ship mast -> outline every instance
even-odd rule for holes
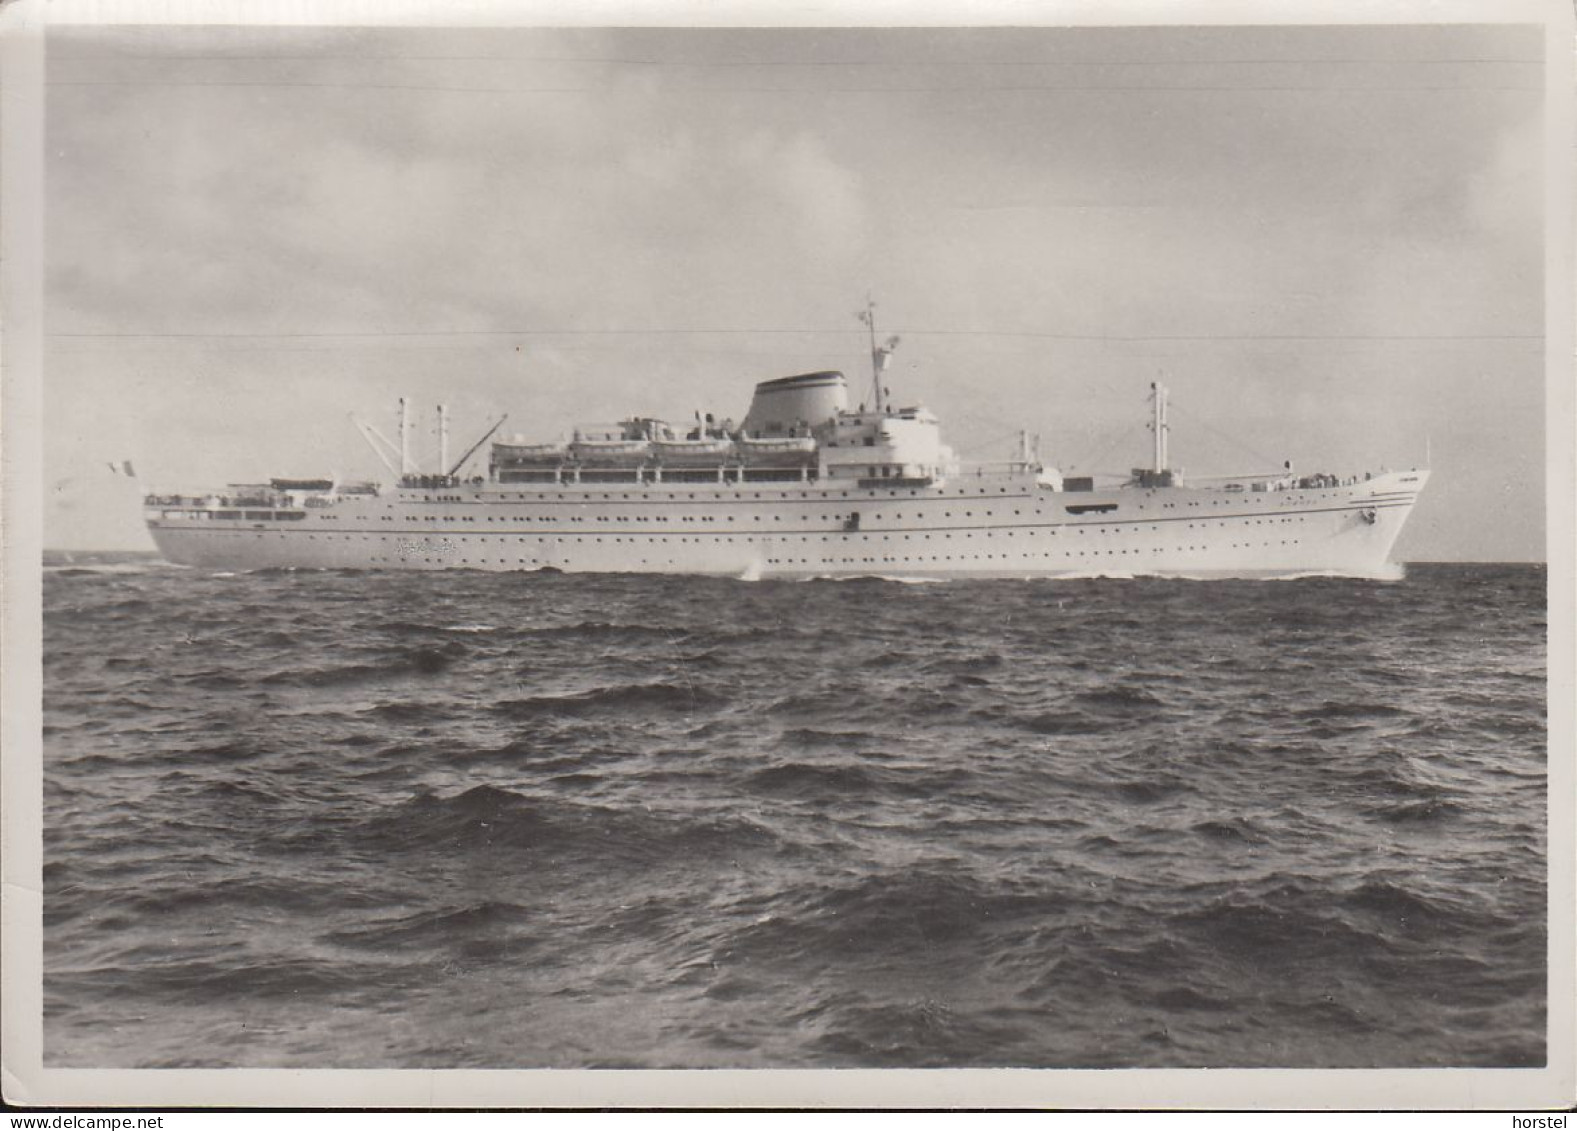
[[[1168,438],[1167,409],[1168,389],[1158,382],[1152,382],[1153,419],[1150,426],[1153,433],[1153,470],[1158,474],[1167,470],[1168,464],[1167,442]]]
[[[882,375],[886,369],[891,355],[899,344],[901,340],[896,336],[889,337],[883,345],[878,347],[874,316],[875,304],[868,291],[867,300],[867,307],[855,316],[868,327],[872,374],[872,402],[876,412],[881,413],[885,411],[884,392],[882,385]]]
[[[400,467],[402,475],[408,475],[414,472],[411,456],[410,427],[411,426],[408,399],[402,396],[399,400],[399,415]]]
[[[441,402],[437,407],[437,425],[439,450],[438,465],[441,470],[448,468],[448,429],[447,406]]]

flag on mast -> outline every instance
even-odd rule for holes
[[[889,338],[883,346],[876,349],[873,353],[873,360],[877,374],[885,372],[889,365],[891,356],[901,341],[898,336],[894,336]]]

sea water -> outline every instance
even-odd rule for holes
[[[44,579],[45,1063],[52,1066],[552,1067],[1163,1066],[1527,1066],[1545,1061],[1545,573],[1541,566],[1411,566],[1401,581],[1038,580],[902,585],[879,580],[789,583],[662,577],[468,573],[208,573],[131,558],[51,562]]]

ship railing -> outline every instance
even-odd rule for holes
[[[561,485],[624,483],[653,485],[667,483],[712,483],[734,485],[745,483],[788,482],[810,482],[819,479],[819,468],[811,462],[763,466],[720,461],[699,466],[651,464],[622,468],[566,463],[551,467],[519,468],[498,465],[493,468],[494,480],[500,484],[519,483],[550,483]]]
[[[1303,475],[1284,469],[1279,471],[1229,475],[1197,476],[1177,477],[1179,482],[1191,486],[1202,486],[1260,492],[1300,489],[1305,490],[1351,486],[1372,480],[1374,473],[1369,471],[1342,474],[1323,472]]]
[[[1256,481],[1276,481],[1295,478],[1285,471],[1267,472],[1262,471],[1256,472],[1208,476],[1190,475],[1185,477],[1180,470],[1174,470],[1172,473],[1180,483],[1185,479],[1189,484],[1200,485],[1223,485],[1233,483],[1247,484]]]
[[[448,475],[407,474],[401,477],[399,483],[401,487],[426,489],[445,488],[451,488],[463,485],[465,481],[458,476]]]
[[[1361,473],[1345,475],[1337,475],[1330,473],[1316,473],[1312,475],[1296,477],[1292,484],[1301,489],[1316,489],[1321,488],[1351,486],[1370,481],[1375,477],[1372,471],[1365,471]]]
[[[970,461],[959,463],[958,474],[965,476],[987,477],[993,475],[1016,474],[1037,474],[1044,469],[1040,461],[1016,459],[1000,461]]]
[[[149,494],[144,497],[144,506],[152,506],[217,509],[270,508],[289,505],[282,497],[236,496],[213,492],[199,495],[163,494]]]

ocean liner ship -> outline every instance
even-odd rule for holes
[[[748,578],[874,575],[909,578],[1086,575],[1276,576],[1312,573],[1383,577],[1394,544],[1429,474],[1424,470],[1298,475],[1289,466],[1262,474],[1197,481],[1169,466],[1167,389],[1151,385],[1152,465],[1112,479],[1065,476],[1041,462],[1026,435],[1016,460],[966,465],[942,441],[938,419],[922,406],[895,407],[880,381],[897,339],[878,347],[870,310],[872,399],[853,406],[845,375],[831,370],[762,381],[739,425],[705,416],[683,426],[636,417],[607,428],[581,428],[558,442],[494,441],[485,476],[460,473],[503,420],[453,465],[441,454],[437,473],[421,474],[411,460],[410,417],[403,399],[398,445],[366,424],[361,429],[395,475],[394,485],[283,478],[202,495],[149,494],[144,501],[146,523],[162,554],[173,563],[226,570],[267,568],[540,570],[716,574]],[[440,408],[441,451],[448,444]]]

